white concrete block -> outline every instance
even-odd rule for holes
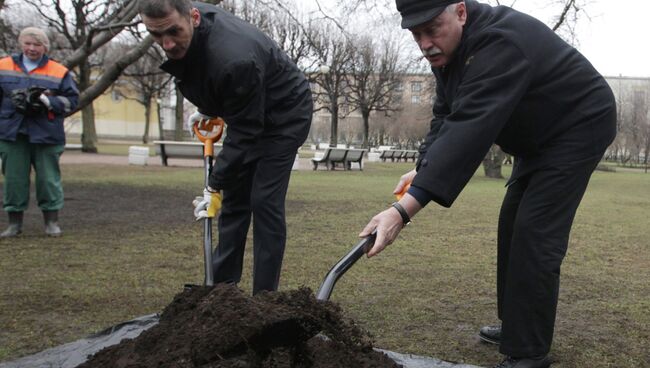
[[[134,165],[139,165],[143,166],[147,165],[147,161],[149,156],[149,147],[135,146],[130,146],[129,149],[128,163]]]

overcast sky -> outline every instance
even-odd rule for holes
[[[650,77],[650,43],[648,39],[650,35],[647,25],[650,21],[650,1],[644,0],[590,0],[586,10],[586,15],[582,13],[577,32],[577,47],[592,63],[601,73],[607,76],[616,76],[620,74],[624,76]],[[551,0],[516,0],[514,8],[536,17],[548,24],[552,22],[552,17],[559,14],[558,7],[547,6]],[[397,14],[393,0],[386,0],[391,9],[386,9],[387,14]],[[337,0],[319,0],[323,6],[334,4]],[[399,31],[399,24],[396,19],[392,20],[388,19],[385,23],[394,23],[394,27]],[[510,4],[514,0],[502,0],[501,3]]]

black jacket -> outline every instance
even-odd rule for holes
[[[493,7],[470,0],[466,2],[468,14],[460,44],[451,61],[444,68],[433,68],[437,83],[431,128],[423,145],[413,185],[426,191],[434,201],[446,207],[450,206],[477,169],[492,144],[496,143],[506,152],[515,156],[515,166],[510,182],[539,168],[601,155],[615,136],[616,104],[611,90],[605,80],[578,51],[566,43],[544,24],[534,18],[503,6]]]
[[[295,151],[306,139],[311,122],[313,106],[309,84],[304,75],[297,67],[273,41],[256,28],[219,7],[201,3],[193,3],[202,15],[200,25],[195,29],[189,50],[182,60],[167,60],[161,68],[176,77],[176,82],[184,97],[197,106],[200,112],[210,116],[222,117],[227,124],[227,133],[222,150],[216,159],[210,179],[210,187],[228,190],[236,185],[238,168],[244,163],[269,154]]]

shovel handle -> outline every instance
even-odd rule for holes
[[[367,253],[372,247],[376,237],[376,231],[373,231],[373,233],[367,237],[361,240],[358,244],[353,247],[351,251],[342,258],[331,268],[320,287],[316,297],[317,300],[329,300],[333,289],[338,280],[348,269],[352,267],[361,256]]]
[[[194,122],[193,127],[192,126],[194,133],[200,141],[204,143],[204,157],[212,157],[213,153],[213,144],[219,140],[222,136],[225,124],[224,120],[220,118],[214,118],[212,119],[202,119]],[[200,132],[202,131],[208,132],[205,135]]]

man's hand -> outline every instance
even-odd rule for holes
[[[210,192],[206,187],[203,192],[203,197],[198,196],[194,199],[192,203],[194,207],[194,214],[196,221],[207,218],[214,218],[221,208],[222,194],[218,191]]]
[[[209,120],[213,118],[209,116],[208,116],[197,111],[192,114],[189,117],[185,128],[189,130],[193,138],[194,132],[193,127],[194,123],[203,120]]]
[[[396,196],[399,201],[402,197],[408,190],[413,180],[417,173],[415,169],[414,169],[401,176],[400,180],[395,188],[393,192]]]
[[[359,235],[359,237],[367,237],[376,229],[377,232],[374,244],[370,251],[368,251],[367,256],[371,257],[383,251],[385,247],[393,243],[401,230],[404,227],[401,215],[399,213],[395,208],[391,207],[373,217]]]

